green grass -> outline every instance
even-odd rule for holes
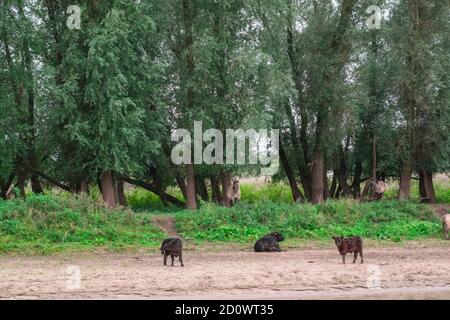
[[[413,181],[411,201],[394,201],[398,186],[392,184],[386,195],[386,200],[378,202],[362,203],[351,200],[333,200],[318,206],[293,204],[289,186],[281,183],[258,186],[241,184],[241,203],[231,209],[226,209],[209,204],[204,205],[200,210],[194,213],[186,211],[176,214],[177,228],[185,237],[202,241],[214,241],[221,242],[225,241],[248,242],[253,241],[262,235],[273,230],[279,230],[291,238],[324,240],[334,235],[357,235],[378,240],[386,240],[397,241],[441,237],[441,225],[439,219],[435,217],[427,205],[419,204],[418,181]],[[435,181],[436,198],[439,203],[450,203],[450,187]]]
[[[107,210],[95,200],[98,195],[95,189],[89,197],[80,199],[68,193],[49,191],[46,196],[29,195],[25,201],[17,199],[6,201],[0,200],[0,252],[37,253],[48,253],[60,251],[76,251],[100,248],[115,249],[142,247],[156,249],[166,235],[151,223],[152,216],[170,214],[175,218],[178,232],[184,237],[199,243],[211,242],[215,244],[222,243],[248,244],[270,231],[277,230],[283,233],[288,239],[329,241],[332,235],[358,235],[378,241],[395,241],[425,239],[438,239],[442,238],[440,221],[430,210],[430,206],[418,204],[417,185],[413,184],[413,199],[409,201],[398,201],[387,198],[394,195],[390,189],[385,201],[362,203],[352,200],[329,201],[321,205],[299,204],[292,203],[289,187],[283,184],[271,184],[256,186],[243,184],[241,192],[242,200],[231,209],[223,208],[209,203],[202,203],[200,209],[194,212],[171,207],[164,207],[158,198],[145,190],[137,188],[127,193],[130,209],[113,211]],[[436,184],[437,201],[450,203],[449,188],[441,184]],[[177,190],[173,189],[168,192],[180,198],[182,196]]]
[[[162,203],[157,195],[145,190],[141,188],[136,188],[127,194],[127,200],[130,207],[133,211],[138,212],[142,212],[146,211],[153,210],[163,211],[164,209],[163,203]]]
[[[241,184],[241,197],[245,202],[253,204],[263,201],[269,201],[273,203],[291,203],[293,200],[291,192],[289,186],[285,184],[281,183],[270,183],[262,186],[258,186],[250,184]]]
[[[329,201],[322,205],[316,205],[278,204],[270,202],[264,202],[252,204],[241,203],[230,209],[223,208],[208,204],[204,206],[197,212],[184,211],[176,214],[177,229],[185,237],[190,239],[222,242],[226,241],[247,242],[255,240],[268,232],[275,230],[279,231],[291,238],[308,239],[328,239],[334,235],[358,235],[372,239],[397,241],[441,237],[441,225],[439,221],[426,205],[391,200],[367,203],[360,203],[350,200],[340,200],[338,201]]]
[[[0,201],[0,251],[7,252],[15,251],[22,252],[32,252],[45,253],[70,249],[89,249],[97,247],[118,248],[133,246],[157,247],[165,235],[151,223],[148,215],[134,213],[130,211],[109,211],[89,199],[82,199],[71,197],[42,196],[30,195],[26,201],[20,200]]]
[[[450,186],[442,182],[434,181],[434,185],[436,197],[436,203],[450,203]],[[393,199],[397,196],[398,188],[398,182],[390,182],[387,189],[385,193],[385,197],[389,199]],[[412,180],[411,187],[411,201],[418,202],[420,198],[419,193],[419,182],[416,180]]]
[[[449,185],[439,184],[435,184],[436,201],[439,203],[450,203],[450,187]]]
[[[172,206],[165,207],[157,195],[146,190],[141,188],[134,188],[134,189],[126,193],[127,200],[130,207],[133,211],[138,212],[150,212],[154,211],[165,212],[170,212],[177,211],[177,208]],[[183,195],[181,193],[178,188],[168,188],[167,192],[173,196],[183,201],[184,201]]]
[[[241,186],[241,198],[244,203],[254,204],[264,202],[269,202],[277,204],[292,204],[292,197],[290,189],[288,185],[284,183],[271,183],[258,186],[256,185],[243,183]],[[126,194],[132,210],[138,212],[151,212],[156,211],[165,212],[169,212],[177,211],[175,207],[165,208],[159,198],[154,194],[140,188],[136,188]],[[434,184],[437,203],[450,203],[450,186],[435,180]],[[388,183],[388,188],[385,194],[385,199],[396,199],[398,188],[398,182]],[[418,181],[412,180],[411,201],[417,203],[419,202],[419,198]],[[168,193],[182,200],[184,199],[178,188],[169,188]]]

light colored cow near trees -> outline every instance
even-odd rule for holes
[[[240,182],[238,178],[234,178],[232,184],[232,203],[235,204],[238,200],[239,202],[241,197],[240,186]]]
[[[442,219],[443,227],[444,237],[447,241],[448,240],[450,239],[450,214],[445,214]]]

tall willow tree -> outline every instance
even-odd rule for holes
[[[399,68],[398,78],[399,110],[402,116],[399,131],[403,137],[401,147],[402,151],[399,198],[409,198],[412,170],[417,172],[420,178],[420,196],[431,202],[435,201],[434,189],[431,175],[439,169],[439,159],[448,152],[446,146],[448,142],[449,104],[449,80],[448,76],[449,46],[448,42],[450,5],[447,1],[433,1],[410,0],[403,2],[399,2],[392,15],[392,45]]]
[[[19,1],[13,4],[8,1],[0,3],[1,25],[2,60],[5,61],[4,67],[6,79],[3,81],[11,94],[5,96],[6,107],[12,107],[6,114],[13,110],[12,118],[8,120],[16,120],[6,127],[11,129],[5,134],[6,140],[6,145],[11,145],[12,141],[17,141],[20,146],[15,150],[14,159],[14,169],[7,176],[3,189],[8,189],[15,175],[17,176],[17,184],[23,197],[25,196],[25,182],[30,177],[33,192],[38,193],[43,192],[39,179],[35,173],[39,166],[38,150],[36,144],[37,135],[36,114],[36,91],[37,85],[35,77],[35,71],[37,67],[39,46],[40,40],[37,27],[32,19],[36,19],[35,8],[32,2],[24,1]],[[11,97],[15,103],[11,104]],[[7,116],[4,120],[8,121]]]
[[[314,203],[321,203],[327,194],[328,187],[326,183],[327,168],[326,159],[330,150],[336,143],[339,120],[335,116],[340,114],[338,110],[343,99],[342,92],[342,84],[345,80],[344,68],[348,63],[351,52],[351,38],[353,26],[353,15],[356,10],[356,0],[343,0],[337,7],[332,3],[323,1],[280,1],[276,3],[257,2],[256,9],[268,33],[265,40],[271,42],[265,46],[269,48],[272,42],[279,45],[278,52],[273,52],[277,61],[291,74],[295,94],[283,106],[290,132],[289,148],[295,155],[289,158],[294,159],[306,197]]]
[[[203,82],[199,103],[208,126],[219,130],[224,133],[224,145],[235,145],[235,138],[228,142],[225,134],[228,129],[243,129],[241,130],[271,128],[273,104],[278,95],[276,78],[281,75],[273,65],[271,57],[263,52],[256,42],[258,33],[261,27],[256,22],[256,18],[252,11],[252,7],[247,2],[238,0],[213,3],[206,1],[203,7],[204,25],[199,46],[198,80]],[[234,152],[233,164],[219,164],[211,169],[206,167],[210,176],[219,173],[216,179],[220,178],[222,189],[221,197],[223,206],[230,206],[231,182],[231,176],[244,170],[257,172],[257,166],[243,165],[235,165],[237,158]],[[225,148],[224,158],[229,159],[228,154]]]
[[[270,64],[270,57],[264,54],[256,44],[258,26],[254,26],[255,18],[246,2],[239,0],[231,0],[218,2],[185,0],[170,2],[171,14],[178,18],[169,23],[167,40],[173,56],[172,82],[170,88],[174,89],[170,99],[175,105],[174,116],[176,121],[172,123],[172,129],[181,128],[192,131],[194,121],[202,121],[204,129],[213,128],[218,129],[225,135],[227,129],[267,128],[270,118],[264,114],[270,106],[271,96],[264,95],[273,92],[268,86],[275,74]],[[209,197],[204,191],[206,177],[211,180],[213,200],[226,206],[230,206],[229,191],[231,184],[231,175],[239,172],[241,168],[220,161],[212,165],[185,165],[186,187],[183,180],[179,185],[186,190],[187,207],[194,210],[195,206],[196,193],[204,199]],[[224,146],[228,141],[224,140]]]
[[[104,200],[110,208],[124,201],[119,175],[143,173],[143,160],[158,152],[159,136],[148,136],[157,133],[158,119],[157,105],[153,100],[156,89],[152,85],[158,81],[160,68],[155,58],[157,43],[152,43],[155,25],[150,16],[151,5],[131,3],[127,1],[99,2],[89,0],[82,9],[82,20],[80,30],[65,28],[66,19],[61,14],[59,5],[52,2],[46,2],[47,16],[51,49],[49,53],[49,61],[54,67],[55,90],[52,96],[52,131],[60,133],[55,135],[53,156],[51,165],[59,170],[59,175],[66,178],[72,189],[83,190],[88,181],[98,181]]]
[[[450,40],[449,1],[408,0],[404,1],[326,0],[172,0],[165,2],[146,0],[81,1],[79,13],[71,0],[0,1],[0,197],[6,199],[15,194],[25,197],[27,185],[37,194],[50,185],[82,194],[97,184],[107,206],[126,205],[123,182],[133,183],[158,195],[163,203],[196,209],[200,199],[230,206],[231,175],[257,173],[258,166],[222,163],[176,165],[171,161],[172,133],[177,129],[187,129],[193,134],[194,121],[202,121],[204,130],[280,128],[280,160],[283,170],[275,177],[289,181],[294,201],[320,203],[329,197],[360,197],[360,184],[370,178],[400,178],[399,198],[409,198],[412,177],[419,179],[421,198],[435,202],[432,174],[449,170]],[[367,7],[377,3],[385,12],[381,29],[369,30],[365,23],[368,18]],[[167,186],[178,185],[185,199],[181,200],[167,193]],[[79,14],[80,28],[70,19]]]

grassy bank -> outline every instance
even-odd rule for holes
[[[81,199],[73,197],[63,197],[30,195],[26,201],[20,200],[0,201],[0,252],[9,252],[14,251],[26,253],[45,253],[66,250],[77,250],[90,249],[95,247],[120,248],[136,245],[141,246],[157,247],[165,236],[160,230],[151,224],[148,216],[127,211],[109,211],[89,199]]]
[[[176,214],[177,229],[186,238],[211,241],[232,241],[245,242],[257,239],[262,235],[272,230],[279,230],[289,238],[312,239],[328,239],[334,235],[358,235],[373,239],[397,241],[441,237],[441,226],[440,221],[430,210],[428,206],[407,202],[402,202],[391,200],[367,203],[360,203],[350,200],[340,200],[338,201],[329,201],[322,205],[299,205],[275,204],[270,202],[253,204],[241,203],[230,209],[226,209],[211,205],[206,205],[197,212],[182,211]]]
[[[276,230],[283,232],[288,239],[326,241],[333,235],[358,235],[378,241],[394,241],[441,238],[441,225],[439,220],[432,212],[429,206],[420,204],[416,201],[401,202],[389,199],[378,202],[362,203],[352,200],[329,201],[321,205],[301,205],[291,203],[289,191],[285,185],[274,184],[257,187],[245,184],[242,189],[242,201],[230,209],[203,203],[197,212],[162,207],[157,199],[141,189],[136,189],[127,195],[131,209],[125,210],[109,211],[92,198],[79,198],[66,194],[51,194],[44,196],[30,195],[25,201],[17,199],[8,201],[0,201],[0,252],[37,253],[47,253],[59,251],[86,250],[97,248],[118,249],[134,247],[157,248],[166,235],[151,222],[154,215],[170,215],[175,218],[178,233],[187,239],[200,243],[222,243],[249,244],[269,231]],[[448,188],[437,188],[439,197],[445,197],[448,192]]]

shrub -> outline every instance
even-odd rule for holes
[[[38,248],[38,250],[44,247],[46,252],[67,247],[92,247],[100,245],[110,247],[114,247],[130,245],[138,245],[157,246],[164,237],[164,234],[150,223],[145,215],[133,213],[129,211],[111,211],[86,198],[46,196],[42,195],[30,195],[26,201],[20,200],[0,201],[0,250],[7,251],[20,248]]]
[[[243,201],[230,209],[224,208],[209,204],[205,205],[198,212],[183,211],[176,214],[177,227],[180,233],[186,237],[199,240],[220,241],[253,241],[270,231],[277,230],[291,238],[320,239],[328,238],[334,235],[358,235],[375,239],[388,239],[392,240],[426,238],[440,236],[441,228],[439,221],[426,205],[416,204],[408,202],[390,200],[366,203],[361,203],[351,200],[340,200],[338,201],[328,201],[321,205],[300,204],[277,204],[270,202],[266,202],[250,204]]]

